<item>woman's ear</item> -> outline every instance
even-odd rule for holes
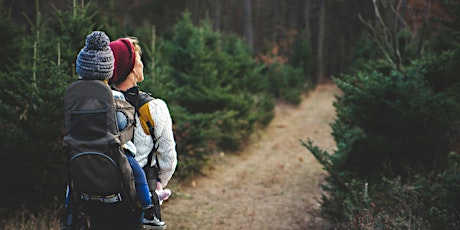
[[[138,81],[139,77],[136,71],[134,69],[132,70],[133,76],[133,77],[136,83]]]

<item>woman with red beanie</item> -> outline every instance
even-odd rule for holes
[[[134,134],[134,144],[137,150],[135,157],[140,166],[146,169],[150,167],[157,167],[158,172],[156,186],[152,192],[152,196],[159,196],[160,201],[168,198],[170,194],[170,190],[164,188],[168,183],[175,171],[177,163],[176,143],[175,142],[172,129],[172,120],[166,103],[162,99],[150,98],[153,99],[147,102],[150,115],[153,120],[154,126],[152,132],[153,135],[144,131],[137,113],[136,114],[136,126]],[[124,94],[128,101],[138,110],[139,95],[144,93],[139,91],[137,83],[144,81],[143,64],[141,57],[142,51],[137,38],[133,37],[128,37],[119,39],[110,43],[110,47],[114,55],[114,70],[112,78],[109,79],[109,83]],[[142,220],[141,224],[148,225],[155,225],[165,226],[159,215],[159,207],[156,207],[158,212],[145,211]],[[152,153],[156,157],[151,157]],[[148,172],[147,177],[151,176]]]

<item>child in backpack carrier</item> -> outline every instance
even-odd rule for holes
[[[76,71],[80,80],[102,80],[107,84],[109,78],[113,76],[114,60],[113,54],[109,46],[110,40],[104,32],[96,31],[87,36],[85,46],[80,52],[77,58],[76,65]],[[154,207],[144,171],[134,157],[136,153],[136,148],[132,141],[128,141],[122,145],[128,161],[132,169],[134,178],[137,199],[141,205],[142,209],[142,217],[140,224],[155,227],[154,229],[161,229],[165,227],[165,224],[155,216],[155,207]],[[122,111],[117,111],[116,114],[117,125],[120,132],[127,128],[129,121],[127,116]],[[72,228],[74,221],[71,213],[69,213],[64,224],[64,229]],[[122,93],[112,89],[114,99],[124,100],[125,99]],[[73,208],[68,206],[74,205],[69,202],[71,198],[69,191],[66,194],[66,206],[69,210]]]

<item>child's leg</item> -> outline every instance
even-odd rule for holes
[[[126,155],[133,171],[134,179],[135,180],[136,194],[140,202],[142,207],[144,208],[148,207],[152,205],[149,189],[145,174],[143,170],[133,156],[129,153],[126,154]]]
[[[143,225],[148,225],[163,228],[165,227],[165,223],[160,220],[156,215],[156,207],[160,205],[153,205],[152,198],[157,197],[156,194],[151,197],[151,195],[144,171],[139,165],[133,156],[128,152],[126,155],[131,166],[133,171],[134,181],[135,179],[136,194],[142,206],[143,210],[140,223]]]

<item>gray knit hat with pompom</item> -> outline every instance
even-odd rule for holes
[[[85,46],[78,55],[76,62],[76,72],[80,77],[81,79],[92,80],[102,80],[111,78],[113,74],[114,66],[114,57],[111,49],[109,45],[110,41],[109,37],[105,33],[101,31],[94,31],[86,37],[86,41]]]

